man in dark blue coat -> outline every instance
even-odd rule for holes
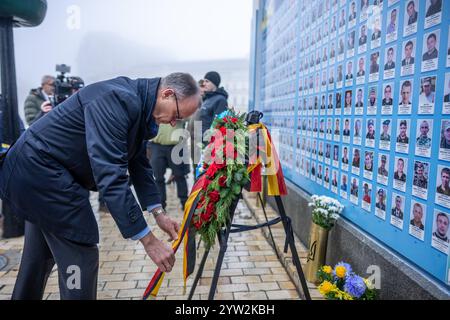
[[[205,76],[203,80],[203,84],[205,92],[203,98],[203,102],[200,109],[200,119],[202,122],[202,134],[204,134],[210,127],[215,117],[227,109],[228,105],[227,98],[228,100],[228,94],[223,87],[219,87],[221,80],[220,74],[214,71],[209,71]]]
[[[54,264],[58,265],[60,293],[62,299],[96,299],[99,233],[97,223],[89,201],[89,191],[99,191],[124,238],[140,240],[149,256],[163,271],[170,272],[175,260],[172,249],[154,236],[143,217],[142,210],[153,212],[158,226],[173,239],[177,238],[178,224],[165,215],[160,205],[160,199],[146,153],[145,142],[157,134],[159,124],[168,123],[175,125],[177,120],[186,118],[196,111],[200,103],[200,93],[196,82],[189,74],[175,73],[163,78],[131,80],[123,77],[97,83],[88,86],[72,96],[30,127],[8,152],[0,171],[0,195],[13,209],[26,219],[24,252],[12,299],[42,299],[47,278]],[[137,203],[128,183],[130,177],[141,207]]]

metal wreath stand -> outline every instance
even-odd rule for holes
[[[287,216],[280,195],[274,196],[279,214],[279,216],[269,221],[267,215],[264,202],[262,200],[260,193],[258,193],[258,199],[263,210],[266,222],[254,225],[249,225],[233,224],[233,220],[236,208],[239,201],[242,197],[242,191],[238,198],[230,206],[229,218],[225,226],[218,232],[219,254],[216,263],[208,298],[208,300],[213,300],[217,286],[224,257],[227,250],[227,245],[230,234],[248,231],[266,227],[268,228],[271,240],[275,247],[275,243],[271,229],[272,225],[282,222],[286,237],[284,249],[284,253],[288,253],[288,248],[291,249],[293,261],[299,276],[304,298],[311,301],[311,298],[305,277],[295,245],[293,231],[290,217]],[[199,281],[202,275],[204,268],[210,249],[206,249],[204,253],[187,300],[191,300],[194,294]],[[258,123],[264,114],[258,111],[250,111],[247,115],[246,121],[247,125]],[[277,249],[274,247],[277,257],[280,258]],[[244,189],[249,190],[249,183]],[[258,154],[259,156],[259,149],[257,149]]]

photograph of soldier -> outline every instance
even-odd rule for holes
[[[425,217],[424,216],[424,205],[421,204],[417,202],[413,202],[412,205],[411,213],[410,218],[410,225],[415,227],[421,230],[424,230],[424,226],[423,221]]]
[[[426,28],[430,28],[430,27],[438,24],[441,23],[442,15],[442,0],[427,0],[426,3],[425,27]]]
[[[339,160],[339,147],[338,145],[334,145],[333,148],[333,161],[335,161],[337,163]]]
[[[381,37],[381,20],[380,22],[381,17],[380,16],[376,16],[378,17],[375,17],[373,29],[371,40],[372,40],[372,48],[378,47],[379,45],[380,44],[375,44],[374,46],[374,42],[380,42],[376,40],[379,40]]]
[[[445,82],[446,86],[444,88],[444,104],[443,113],[445,114],[449,114],[450,112],[450,106],[448,105],[450,102],[450,73],[446,73],[445,78]]]
[[[359,88],[357,91],[357,95],[356,99],[355,108],[362,108],[364,107],[363,96],[363,88]]]
[[[399,105],[399,113],[402,114],[411,114],[411,110],[412,102],[411,103],[412,97],[412,80],[404,80],[402,84],[401,85],[400,100]]]
[[[335,121],[335,126],[334,135],[335,135],[339,136],[340,134],[340,119],[336,118]]]
[[[418,12],[419,5],[418,4],[418,0],[409,0],[406,5],[405,8],[404,21],[404,25],[403,36],[408,36],[416,32],[417,32]]]
[[[351,192],[351,195],[357,198],[358,197],[359,189],[358,182],[357,178],[353,177],[352,180],[350,194]]]
[[[346,118],[344,121],[344,125],[343,136],[350,136],[350,120]]]
[[[431,155],[432,135],[431,137],[433,120],[429,119],[419,119],[417,122],[417,131],[416,146],[416,150],[415,154],[421,156],[429,157]]]
[[[354,149],[353,150],[352,167],[359,168],[360,168],[360,150],[356,148]]]
[[[349,163],[348,154],[348,147],[345,146],[343,149],[343,155],[341,160],[343,164],[347,164]]]
[[[436,75],[431,77],[426,77],[421,79],[421,92],[419,98],[419,114],[423,114],[425,113],[432,114],[434,111],[435,96],[436,82]]]
[[[329,183],[330,181],[329,169],[327,166],[325,169],[324,181],[325,183]]]
[[[414,166],[414,171],[413,186],[424,189],[428,189],[428,176],[429,164],[425,162],[417,161],[415,161]]]
[[[360,35],[358,41],[359,46],[362,46],[367,44],[367,26],[366,24],[362,24],[360,28]]]
[[[397,158],[396,163],[396,169],[394,173],[394,179],[402,182],[406,182],[407,177],[405,171],[407,171],[405,167],[406,167],[407,163],[405,163],[405,159],[401,158]]]
[[[352,102],[352,90],[348,90],[346,91],[345,92],[345,97],[344,114],[351,114]]]
[[[448,248],[449,250],[450,238],[449,228],[450,222],[450,214],[439,210],[435,210],[434,215],[432,233],[432,246],[444,253],[449,255]]]
[[[391,138],[390,133],[390,121],[391,120],[387,119],[382,122],[382,132],[380,136],[380,140],[383,141],[390,141]]]
[[[362,202],[363,200],[363,207],[364,209],[369,211],[370,210],[371,198],[371,186],[369,183],[365,182],[364,181],[363,188],[363,197]]]
[[[439,159],[444,160],[450,161],[450,120],[442,120],[441,125],[440,136],[439,155]]]
[[[341,186],[340,184],[341,196],[343,191],[344,192],[346,193],[348,189],[347,180],[347,176],[346,174],[342,174],[341,177]],[[345,195],[344,197],[346,197]]]
[[[354,54],[355,41],[356,31],[354,30],[349,32],[347,40],[347,49],[348,53],[347,55],[348,57],[352,57]]]
[[[384,189],[380,188],[379,190],[378,188],[377,195],[376,208],[381,209],[379,210],[384,211],[386,210],[386,206],[385,202],[386,194]]]
[[[402,62],[401,75],[403,76],[411,74],[413,74],[415,69],[415,57],[416,39],[413,39],[403,42],[404,49],[402,55]]]
[[[370,57],[371,62],[370,65],[370,74],[375,74],[379,72],[379,65],[378,61],[379,57],[379,51],[372,53]]]
[[[332,181],[332,186],[337,188],[338,184],[337,174],[337,170],[333,170],[332,175],[333,176]]]
[[[436,190],[437,193],[440,194],[447,196],[450,196],[450,168],[441,166],[439,166],[438,173],[437,184],[438,186]]]
[[[375,127],[374,120],[372,119],[368,119],[367,124],[367,128],[366,139],[374,140],[375,138]]]
[[[379,163],[380,164],[377,170],[378,175],[380,175],[384,177],[388,177],[388,171],[387,156],[383,154],[378,156],[380,160]]]
[[[396,195],[395,198],[394,202],[394,206],[391,211],[391,215],[401,220],[403,220],[403,212],[404,202],[403,199],[405,198],[399,195]]]
[[[355,121],[354,128],[354,138],[361,138],[361,121],[360,119],[356,119]]]
[[[353,78],[353,63],[351,60],[347,62],[347,72],[345,78],[347,80],[352,80]]]
[[[387,32],[386,37],[386,43],[388,43],[397,39],[397,32],[398,24],[397,20],[398,16],[398,8],[395,8],[388,12],[388,19],[389,21],[386,32]]]
[[[364,57],[360,57],[358,61],[358,68],[357,77],[364,77],[365,75],[365,61]]]
[[[389,47],[386,52],[385,59],[386,62],[384,66],[384,70],[390,70],[395,69],[395,64],[394,60],[395,54],[395,47]]]
[[[370,151],[366,151],[365,153],[364,170],[369,172],[373,172],[373,152]]]
[[[422,60],[422,72],[430,71],[432,70],[436,70],[438,65],[439,50],[440,30],[435,31],[431,32],[424,35],[423,51]]]
[[[399,134],[397,137],[397,143],[408,144],[409,142],[408,131],[408,120],[399,120]]]

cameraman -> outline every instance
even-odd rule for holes
[[[28,125],[32,124],[44,114],[48,113],[52,108],[50,100],[50,96],[53,96],[55,91],[55,77],[48,75],[42,76],[41,87],[36,89],[32,89],[29,94],[25,101],[24,106],[25,119]]]

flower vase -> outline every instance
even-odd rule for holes
[[[320,267],[324,265],[325,263],[328,235],[328,230],[312,222],[311,225],[309,245],[309,251],[307,259],[306,274],[306,278],[309,282],[314,283],[318,283],[317,272]]]

